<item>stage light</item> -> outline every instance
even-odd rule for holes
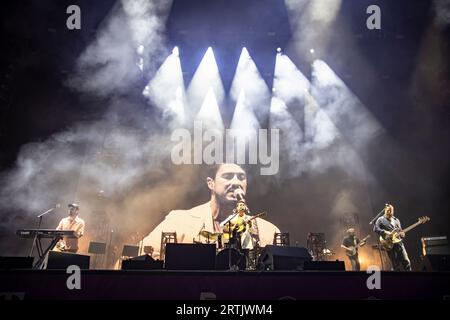
[[[231,87],[230,94],[232,101],[236,101],[235,108],[230,127],[239,143],[240,147],[236,149],[236,155],[240,162],[246,157],[246,149],[247,147],[250,155],[257,154],[257,150],[254,149],[257,144],[257,135],[260,128],[260,121],[266,120],[268,116],[270,99],[271,94],[268,88],[249,53],[245,47],[243,47],[241,53]],[[249,159],[250,163],[255,163],[255,157]]]
[[[224,98],[225,94],[218,67],[214,55],[213,48],[208,47],[191,81],[187,90],[187,94],[189,105],[191,111],[190,115],[195,116],[202,106],[209,91],[212,90],[218,105],[220,106]]]
[[[150,93],[150,90],[148,85],[147,84],[144,88],[143,92],[141,93],[145,96],[148,97]]]
[[[230,94],[231,99],[236,102],[235,113],[233,116],[232,125],[236,125],[241,122],[239,116],[236,112],[248,115],[253,113],[252,119],[259,119],[260,122],[263,119],[267,119],[271,94],[266,84],[249,53],[245,47],[243,47],[241,53],[233,80],[231,85]],[[248,126],[259,127],[258,121],[250,121],[244,125]],[[245,119],[241,119],[245,123]],[[245,113],[244,111],[240,109],[245,109]]]
[[[239,132],[239,136],[243,138],[253,138],[252,134],[253,135],[260,126],[252,107],[250,103],[244,90],[242,90],[238,98],[230,127],[230,129],[235,130]]]
[[[137,48],[137,50],[136,50],[139,55],[143,55],[145,47],[143,45],[139,45]]]
[[[309,50],[311,54],[314,54],[315,52],[316,51],[312,48]]]
[[[286,104],[290,104],[294,99],[302,100],[305,93],[309,88],[310,84],[308,80],[300,71],[290,59],[287,55],[276,55],[274,75],[273,88],[274,95],[283,100]]]
[[[180,59],[177,53],[179,48],[174,47],[171,55],[169,55],[158,70],[153,78],[144,89],[143,94],[151,100],[154,105],[163,110],[163,117],[166,117],[172,121],[171,125],[178,126],[184,123],[185,116],[184,112],[185,96],[184,83]]]
[[[195,121],[201,121],[204,128],[210,130],[224,131],[224,127],[223,122],[218,104],[213,89],[210,87],[203,102],[199,112],[196,116]]]
[[[282,53],[280,52],[282,51],[280,47],[278,47],[277,50],[278,53]]]
[[[321,120],[326,119],[327,124],[332,122],[333,127],[333,131],[338,132],[340,137],[345,139],[348,147],[348,152],[343,153],[348,157],[340,160],[344,162],[353,164],[351,165],[342,166],[350,173],[365,177],[367,174],[361,160],[358,155],[360,151],[364,152],[369,142],[377,136],[382,133],[383,129],[378,122],[357,97],[325,62],[321,60],[316,60],[312,65],[311,96],[320,108],[322,115]],[[323,138],[326,145],[330,144],[332,136],[324,130],[324,134]]]
[[[292,40],[289,45],[294,51],[308,54],[304,57],[308,62],[313,62],[312,55],[316,52],[326,52],[328,44],[332,38],[336,28],[334,24],[341,8],[342,0],[334,0],[330,1],[320,0],[315,1],[295,0],[284,0],[286,5],[287,11],[292,29]],[[314,52],[309,51],[314,46]]]
[[[179,56],[179,48],[176,46],[175,46],[172,51],[172,54],[176,56]]]

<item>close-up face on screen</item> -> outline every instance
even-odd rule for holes
[[[164,314],[177,317],[276,316],[300,306],[281,307],[278,300],[450,300],[449,196],[450,166],[450,0],[78,0],[6,0],[1,11],[0,112],[0,300],[172,300]],[[226,301],[221,304],[207,303],[203,300]]]

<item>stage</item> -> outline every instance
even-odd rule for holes
[[[450,300],[450,272],[412,272],[408,273],[388,272],[381,272],[381,289],[369,290],[366,283],[370,275],[365,272],[300,271],[266,271],[262,272],[252,271],[229,272],[217,271],[168,271],[164,270],[144,271],[81,270],[80,289],[69,290],[66,283],[71,275],[62,270],[14,270],[12,271],[0,271],[0,300],[135,300],[296,300],[328,300],[335,299],[346,300],[350,299],[363,300],[408,300],[412,299],[441,300]]]
[[[13,315],[30,310],[33,314],[49,316],[84,315],[72,301],[111,301],[112,309],[96,306],[102,313],[106,310],[127,312],[141,308],[119,307],[118,300],[145,300],[144,310],[152,316],[162,310],[173,316],[173,309],[162,307],[165,299],[168,305],[199,304],[206,300],[255,305],[260,301],[296,301],[283,319],[333,312],[332,316],[403,315],[405,310],[437,311],[417,304],[414,308],[399,308],[400,300],[450,301],[450,111],[450,0],[397,1],[305,0],[149,0],[6,1],[1,14],[0,123],[0,301],[27,300],[36,307],[14,309]],[[366,308],[370,312],[355,313],[353,301],[393,301],[392,308]],[[326,308],[321,300],[339,300],[336,308]],[[306,308],[296,306],[304,299]]]

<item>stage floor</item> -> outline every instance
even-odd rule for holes
[[[450,272],[412,272],[408,273],[382,272],[380,276],[381,289],[368,289],[367,280],[371,275],[364,272],[296,271],[266,271],[262,272],[250,271],[231,272],[215,271],[127,271],[105,270],[81,270],[80,289],[68,289],[67,282],[75,284],[73,275],[61,270],[13,270],[11,271],[0,271],[0,300],[22,299],[26,300],[57,299],[79,299],[83,300],[100,299],[202,300],[292,300],[315,299],[372,299],[391,300],[417,299],[450,300]]]

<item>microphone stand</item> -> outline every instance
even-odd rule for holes
[[[232,219],[238,215],[238,211],[231,216],[224,221],[226,221],[224,225],[227,224],[228,224],[228,231],[229,235],[228,244],[228,259],[229,271],[233,271],[233,269],[231,263],[231,245],[230,243],[232,238],[231,221]]]
[[[369,223],[370,225],[373,224],[384,211],[386,206],[381,210],[381,211],[377,213],[377,214]]]
[[[379,212],[377,214],[369,223],[369,225],[373,224],[384,211],[387,206],[387,203],[384,208]],[[383,263],[383,259],[381,246],[380,243],[378,243],[377,248],[379,252],[381,262],[382,270],[384,269]]]
[[[37,229],[39,230],[41,226],[42,222],[42,220],[43,216],[54,211],[55,208],[52,208],[38,215],[37,218],[39,218],[38,227]],[[29,257],[31,257],[33,253],[37,241],[38,233],[37,231],[34,236],[32,246],[29,255]]]

